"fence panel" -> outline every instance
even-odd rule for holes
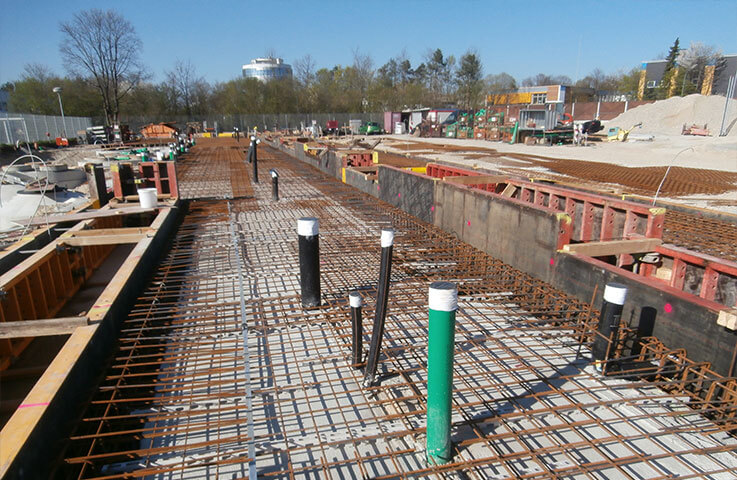
[[[48,140],[52,140],[65,134],[67,138],[74,138],[78,137],[78,132],[92,126],[92,119],[88,117],[65,116],[63,123],[61,116],[40,115],[21,113],[11,113],[3,112],[0,116],[0,121],[3,125],[0,129],[0,143],[13,144],[18,140],[31,142]]]
[[[328,120],[337,120],[340,125],[347,125],[350,120],[374,121],[383,122],[383,112],[370,112],[368,113],[296,113],[264,114],[236,114],[232,115],[214,114],[202,116],[171,116],[167,117],[149,116],[128,116],[121,118],[121,123],[129,125],[132,131],[137,132],[146,124],[164,122],[174,122],[182,128],[188,122],[206,122],[207,128],[214,128],[216,124],[218,131],[231,131],[237,126],[241,131],[258,126],[259,130],[270,129],[297,129],[303,126],[307,127],[311,125],[313,120],[324,128]]]

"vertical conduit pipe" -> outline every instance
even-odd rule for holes
[[[394,229],[382,229],[381,234],[381,259],[378,289],[374,321],[365,374],[363,383],[365,387],[369,387],[374,383],[382,341],[388,297],[394,235]]]
[[[427,435],[427,460],[432,465],[443,465],[451,460],[451,439],[452,395],[454,341],[455,320],[457,307],[457,288],[452,282],[433,282],[429,289],[429,317],[427,409],[426,429]]]
[[[349,294],[349,301],[351,309],[352,341],[352,357],[351,361],[353,368],[358,368],[362,360],[362,338],[363,334],[362,321],[362,299],[359,293],[354,291]]]
[[[627,293],[627,289],[624,285],[616,283],[611,283],[606,285],[603,297],[603,302],[598,327],[598,333],[595,337],[592,349],[592,354],[596,370],[602,374],[606,374],[606,364],[613,356],[617,344],[619,324]]]
[[[279,200],[278,181],[278,172],[274,169],[270,169],[270,173],[272,178],[272,200],[276,202],[280,201]]]
[[[298,232],[299,254],[301,300],[303,308],[311,308],[320,306],[320,275],[319,252],[319,231],[318,219],[313,217],[303,217],[298,220]]]
[[[258,178],[258,170],[257,149],[257,145],[259,142],[254,135],[251,138],[251,146],[249,152],[251,155],[251,160],[253,168],[253,183],[259,183]]]

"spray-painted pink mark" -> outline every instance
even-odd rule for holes
[[[471,224],[470,220],[467,221],[467,226],[470,226]]]
[[[673,309],[672,305],[670,303],[666,303],[664,306],[664,311],[667,313],[671,313]]]
[[[37,403],[23,404],[19,405],[18,409],[22,408],[25,408],[43,406],[47,406],[50,404],[47,402],[43,402],[41,403]]]
[[[398,193],[398,197],[401,198],[401,193]]]
[[[555,258],[551,257],[549,262],[551,266],[553,266],[555,262],[554,263],[554,259]]]
[[[432,211],[430,212],[434,212],[435,208],[434,206],[431,206],[430,210]]]

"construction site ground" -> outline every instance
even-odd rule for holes
[[[56,473],[65,478],[253,478],[474,478],[579,478],[598,479],[733,478],[737,467],[737,440],[727,434],[733,422],[712,422],[691,408],[688,396],[658,388],[671,385],[596,374],[588,346],[579,347],[581,337],[589,335],[598,315],[591,307],[463,243],[451,235],[356,190],[274,149],[259,148],[259,182],[255,184],[241,146],[230,140],[203,140],[180,163],[180,189],[191,202],[169,251],[126,319],[106,374],[69,441]],[[460,290],[454,351],[453,419],[453,462],[444,466],[428,465],[423,451],[427,370],[427,294],[430,281],[454,281]],[[364,345],[371,335],[378,277],[380,229],[391,226],[396,230],[391,286],[378,385],[362,388],[362,371],[350,365],[350,322],[348,292],[358,290],[364,300]],[[323,306],[305,311],[300,304],[296,219],[309,215],[320,220],[320,257]],[[271,167],[279,171],[280,201],[271,200]]]
[[[383,136],[376,149],[406,156],[422,157],[429,160],[455,164],[465,167],[489,169],[518,176],[550,180],[620,195],[627,194],[654,196],[670,165],[671,169],[663,184],[658,198],[697,207],[706,207],[727,213],[737,214],[737,140],[733,137],[656,136],[654,142],[607,142],[598,137],[586,146],[558,145],[553,146],[510,144],[469,139],[422,138],[406,135]],[[350,141],[338,139],[338,143]]]

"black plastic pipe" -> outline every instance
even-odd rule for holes
[[[381,347],[381,343],[383,335],[389,289],[389,283],[391,272],[391,267],[394,232],[392,229],[382,229],[381,236],[381,260],[377,299],[375,312],[375,316],[363,384],[365,388],[374,384]]]
[[[298,220],[299,261],[300,271],[301,300],[303,308],[312,308],[320,306],[320,276],[318,219],[313,217],[303,217]]]
[[[613,357],[617,343],[620,319],[627,292],[627,289],[624,285],[616,283],[611,283],[606,285],[603,297],[603,302],[598,327],[598,333],[595,337],[592,349],[592,354],[595,364],[595,369],[604,375],[606,372],[605,364]]]
[[[358,368],[362,360],[362,338],[363,334],[362,321],[362,298],[358,292],[351,292],[349,295],[349,301],[351,309],[352,341],[352,364],[353,368]]]
[[[270,169],[270,173],[272,178],[272,200],[276,202],[280,201],[279,200],[278,179],[278,172],[274,169]]]
[[[251,138],[252,155],[253,175],[253,183],[259,183],[258,178],[258,169],[257,148],[257,144],[260,142],[253,135]]]

